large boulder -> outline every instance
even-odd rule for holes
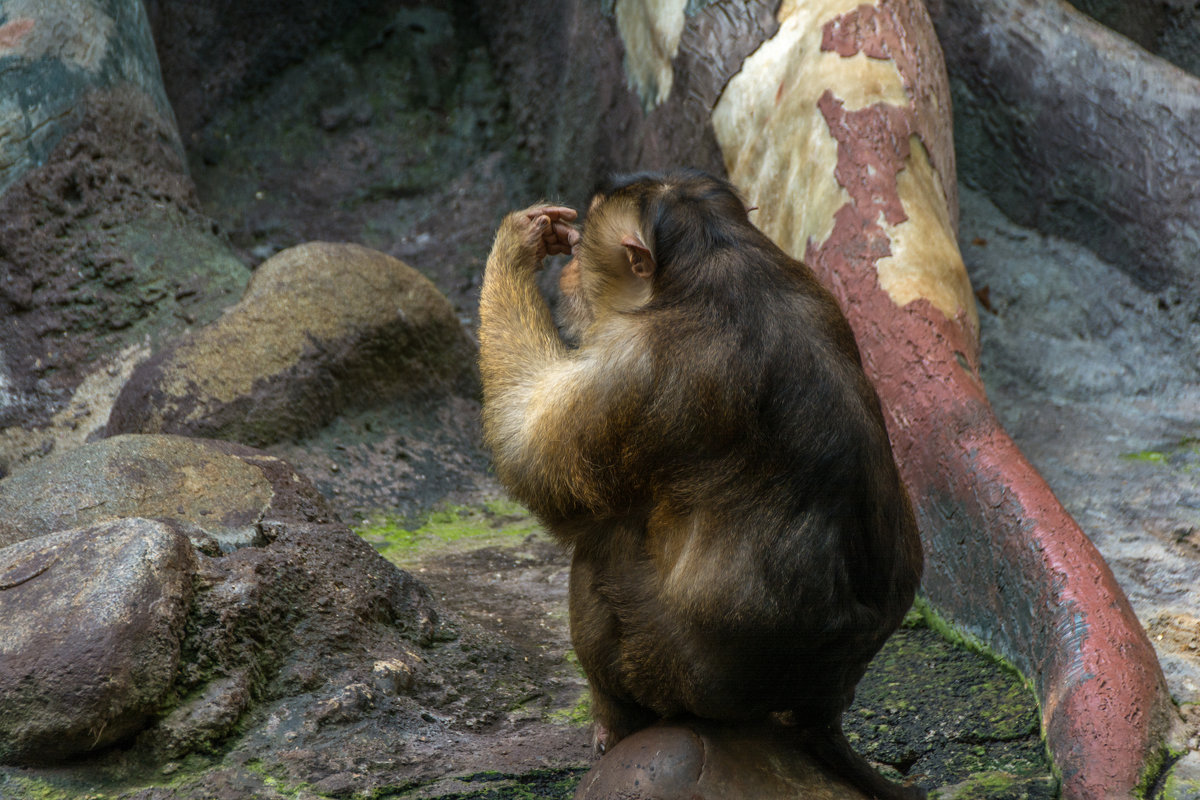
[[[369,681],[377,663],[407,665],[421,662],[416,649],[432,641],[438,618],[425,589],[338,521],[311,483],[278,458],[236,444],[168,436],[119,436],[56,455],[0,481],[0,594],[0,758],[16,763],[59,758],[127,741],[143,730],[138,747],[163,758],[217,745],[255,703],[309,691],[338,675]]]
[[[240,302],[217,321],[162,350],[136,370],[116,400],[107,428],[108,433],[159,432],[226,439],[260,446],[309,433],[325,425],[345,409],[429,397],[449,392],[475,394],[474,345],[447,301],[428,280],[395,258],[357,245],[311,243],[280,252],[257,269]]]
[[[129,518],[40,537],[0,548],[0,761],[50,761],[113,743],[140,729],[156,712],[174,682],[195,565],[193,550],[187,537],[163,522]]]

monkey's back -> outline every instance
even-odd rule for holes
[[[920,575],[921,552],[913,513],[892,456],[878,400],[861,366],[851,331],[832,298],[804,266],[779,254],[755,271],[724,278],[724,293],[690,301],[679,315],[666,305],[653,311],[654,377],[640,426],[628,433],[626,469],[644,483],[644,519],[640,543],[635,525],[628,548],[645,553],[645,562],[610,555],[625,575],[609,587],[625,631],[621,652],[642,702],[665,716],[683,711],[719,719],[788,709],[815,719],[842,711],[867,664],[911,604]]]

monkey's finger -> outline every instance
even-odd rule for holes
[[[552,254],[567,254],[571,253],[575,242],[579,239],[578,233],[566,223],[560,222],[555,222],[549,235],[545,236],[548,252]]]
[[[573,220],[577,218],[578,214],[575,210],[569,207],[553,206],[547,206],[539,209],[539,212],[549,216],[553,219]]]

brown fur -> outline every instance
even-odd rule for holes
[[[660,718],[748,719],[782,713],[836,769],[880,796],[921,796],[883,780],[846,745],[839,722],[869,661],[902,619],[918,587],[922,558],[915,520],[891,452],[878,400],[863,370],[851,330],[831,296],[805,265],[788,257],[752,225],[730,185],[700,172],[625,177],[597,195],[563,282],[576,349],[565,346],[533,282],[543,254],[538,206],[505,218],[489,259],[481,300],[481,343],[485,432],[500,480],[573,550],[569,615],[575,649],[590,681],[594,715],[613,743]],[[648,278],[635,274],[637,264],[653,266]]]

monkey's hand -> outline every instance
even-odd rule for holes
[[[534,270],[539,269],[547,255],[570,254],[580,238],[578,231],[570,224],[577,216],[576,210],[566,207],[537,204],[527,209],[507,215],[502,225],[502,234],[510,234],[521,251],[521,261],[532,264]]]

